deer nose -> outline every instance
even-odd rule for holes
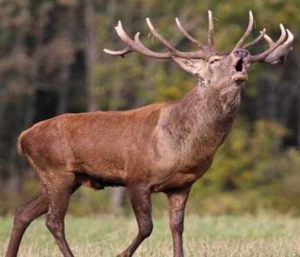
[[[245,49],[238,49],[234,51],[234,55],[235,57],[243,59],[244,58],[248,56],[249,55],[249,51]]]

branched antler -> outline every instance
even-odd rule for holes
[[[291,51],[294,38],[293,34],[281,24],[280,25],[281,35],[275,43],[266,33],[266,29],[263,29],[260,33],[260,35],[248,44],[244,44],[247,38],[250,34],[253,28],[254,22],[252,11],[249,11],[249,21],[247,29],[244,35],[239,41],[235,47],[234,50],[241,47],[243,48],[247,48],[255,45],[263,39],[267,41],[269,48],[259,54],[250,56],[250,61],[255,62],[267,62],[273,64],[277,63]],[[286,39],[286,34],[288,36]]]
[[[283,61],[284,60],[289,52],[293,49],[292,44],[294,39],[294,35],[291,33],[289,29],[286,30],[288,35],[287,39],[283,44],[279,46],[266,57],[264,61],[273,64],[280,62],[283,57]],[[267,35],[264,36],[264,37],[267,41],[269,44],[269,46],[270,48],[275,45],[275,44],[271,38]]]
[[[146,47],[141,41],[139,32],[138,31],[133,39],[131,39],[125,31],[120,20],[115,28],[119,38],[128,46],[120,50],[115,51],[107,49],[103,50],[109,54],[123,57],[128,54],[134,51],[149,57],[163,59],[171,59],[175,57],[194,59],[206,59],[217,52],[214,47],[215,44],[214,39],[214,25],[212,12],[209,9],[208,14],[208,41],[207,46],[203,44],[189,34],[184,28],[177,17],[175,20],[178,28],[187,39],[200,49],[196,51],[185,52],[178,50],[173,46],[157,31],[149,18],[145,20],[153,37],[163,44],[167,48],[168,52],[155,52]],[[232,52],[240,48],[247,48],[255,45],[263,39],[265,39],[270,47],[261,53],[250,56],[250,62],[260,62],[264,61],[272,64],[276,63],[284,57],[291,51],[294,38],[293,34],[287,29],[287,31],[281,23],[280,25],[281,35],[275,43],[266,33],[266,29],[263,29],[257,37],[249,43],[245,43],[253,29],[254,23],[254,18],[251,10],[249,13],[249,20],[247,28],[244,34],[232,50]]]
[[[203,45],[189,34],[189,33],[185,31],[178,18],[176,18],[176,23],[179,29],[183,34],[186,37],[193,43],[201,49],[196,51],[184,52],[178,50],[174,47],[157,31],[149,18],[146,19],[146,22],[152,35],[165,46],[168,50],[168,52],[155,52],[146,47],[141,41],[139,37],[141,33],[137,32],[133,40],[130,38],[123,28],[121,21],[120,20],[115,28],[116,31],[121,40],[128,46],[120,50],[114,51],[115,50],[104,49],[104,53],[105,52],[112,55],[123,56],[131,52],[135,51],[146,56],[155,58],[164,59],[172,59],[173,57],[177,57],[197,59],[205,59],[209,57],[212,53],[216,53],[213,47],[214,43],[213,20],[211,11],[209,11],[209,38],[208,47],[203,47]]]
[[[286,31],[286,30],[282,24],[280,24],[281,35],[280,36],[278,40],[274,43],[270,44],[270,42],[268,41],[269,37],[267,37],[268,38],[267,41],[269,42],[269,48],[265,50],[265,51],[261,53],[256,55],[252,55],[249,59],[253,62],[263,61],[267,61],[268,63],[267,56],[277,49],[278,47],[283,46],[284,46],[292,40],[294,39],[292,38],[291,37],[289,33],[289,35],[286,41],[285,42],[287,32]],[[289,52],[285,52],[281,51],[280,54],[281,56],[278,55],[278,58],[282,56],[287,54]],[[266,36],[265,34],[264,38],[266,39]],[[273,43],[273,40],[272,41]]]

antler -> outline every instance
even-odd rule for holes
[[[241,48],[245,41],[252,31],[254,23],[254,19],[253,16],[252,11],[249,11],[249,21],[248,26],[244,34],[240,40],[238,42],[234,48],[232,52],[239,48]]]
[[[266,34],[266,29],[264,28],[261,32],[260,30],[260,35],[258,36],[252,41],[248,43],[243,45],[242,48],[247,48],[253,46],[263,39],[265,34]]]
[[[187,38],[194,44],[200,48],[202,48],[202,44],[189,34],[183,27],[180,22],[178,18],[175,18],[175,19],[177,26],[184,36]]]
[[[209,27],[208,40],[208,45],[210,48],[214,48],[214,28],[213,15],[210,9],[208,12]]]
[[[281,60],[285,60],[288,53],[293,50],[292,44],[294,39],[294,35],[291,33],[289,29],[287,29],[288,38],[287,39],[284,44],[283,44],[280,46],[274,51],[266,57],[265,61],[270,63],[275,64],[281,61]],[[270,46],[272,46],[273,41],[272,40],[268,35],[265,35],[265,39],[270,42]]]
[[[111,50],[107,49],[104,49],[104,53],[105,52],[112,55],[119,55],[124,56],[129,53],[133,51],[136,51],[144,55],[151,57],[159,58],[164,59],[168,59],[172,57],[171,53],[170,52],[164,53],[156,53],[145,47],[139,42],[141,41],[135,41],[137,40],[139,36],[139,31],[135,36],[135,40],[132,40],[127,34],[124,30],[121,21],[119,21],[117,26],[115,28],[116,31],[121,40],[128,45],[126,48],[116,51]]]
[[[267,34],[263,36],[265,37],[264,38],[267,42],[269,46],[269,48],[262,53],[258,55],[254,56],[251,57],[251,61],[264,61],[273,64],[275,64],[285,59],[287,55],[293,48],[292,49],[292,44],[294,39],[294,35],[291,33],[289,29],[285,30],[284,25],[280,24],[281,29],[282,33],[281,32],[281,37],[275,43]],[[287,34],[287,38],[285,41],[286,33]],[[284,34],[283,32],[284,29]]]
[[[292,43],[294,39],[294,38],[293,34],[287,29],[287,31],[281,23],[280,26],[281,34],[279,38],[275,43],[268,35],[264,34],[264,39],[268,42],[269,46],[270,47],[263,52],[259,54],[251,56],[250,59],[253,62],[264,61],[273,64],[278,63],[281,58],[285,56],[291,51]],[[287,39],[286,37],[287,34]]]
[[[206,45],[202,44],[185,30],[177,17],[175,20],[178,28],[186,38],[200,49],[196,51],[184,52],[178,50],[167,41],[155,28],[149,18],[146,19],[146,22],[152,35],[165,46],[169,50],[166,52],[155,52],[146,47],[139,38],[140,34],[138,31],[132,40],[125,31],[120,20],[115,28],[119,38],[128,46],[120,50],[115,51],[107,49],[103,51],[109,54],[123,57],[128,54],[134,51],[149,57],[164,59],[171,59],[177,57],[195,59],[205,59],[217,52],[214,48],[214,26],[212,13],[209,9],[208,14],[208,44]],[[232,52],[239,48],[247,48],[255,45],[263,39],[267,41],[269,48],[259,54],[253,55],[249,58],[251,62],[260,62],[264,61],[273,64],[277,63],[284,58],[292,49],[292,44],[294,37],[292,33],[287,28],[287,31],[281,23],[280,25],[281,35],[275,43],[266,33],[266,29],[260,30],[260,35],[250,42],[246,44],[245,41],[253,30],[254,22],[252,11],[249,11],[249,20],[247,28],[244,34],[234,48]]]
[[[274,64],[278,62],[289,53],[292,49],[292,44],[294,37],[292,33],[287,29],[287,31],[281,23],[280,25],[281,35],[275,43],[266,33],[266,28],[261,31],[259,36],[249,43],[245,44],[246,39],[250,34],[253,28],[254,22],[252,11],[249,11],[249,21],[248,26],[243,36],[239,41],[235,47],[233,51],[239,48],[247,48],[256,44],[263,39],[265,39],[270,47],[260,54],[250,56],[250,61],[254,62],[258,62],[258,61],[262,62],[264,61],[269,63]],[[286,35],[288,36],[286,40]]]
[[[180,22],[178,18],[176,18],[176,23],[179,29],[183,34],[186,37],[193,43],[200,48],[200,50],[187,52],[183,52],[178,50],[169,43],[164,37],[160,35],[151,22],[149,18],[146,19],[146,22],[152,35],[165,46],[168,50],[168,52],[155,52],[146,47],[141,41],[139,37],[141,33],[137,32],[134,38],[135,39],[131,39],[125,31],[120,20],[115,28],[116,31],[121,40],[128,46],[118,51],[106,49],[103,51],[109,54],[123,57],[127,54],[131,52],[135,51],[146,56],[155,58],[164,59],[171,59],[175,57],[189,58],[196,59],[201,59],[208,58],[211,54],[215,52],[214,47],[214,31],[212,13],[213,12],[209,11],[209,25],[208,46],[203,45],[189,34],[183,27]]]

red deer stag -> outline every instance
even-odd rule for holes
[[[23,234],[31,222],[39,216],[47,212],[46,225],[54,237],[64,257],[72,257],[73,255],[66,240],[64,230],[64,220],[71,194],[82,185],[102,190],[105,186],[126,186],[138,225],[138,234],[126,250],[121,253],[118,257],[128,257],[132,255],[145,238],[149,237],[153,228],[151,214],[151,193],[162,192],[168,197],[170,225],[173,239],[174,257],[183,257],[183,247],[182,238],[185,207],[191,187],[208,169],[212,163],[214,154],[228,134],[235,118],[240,102],[242,85],[247,78],[247,72],[250,65],[255,62],[264,62],[274,64],[282,61],[292,49],[293,35],[289,30],[280,25],[281,35],[275,43],[266,33],[265,29],[261,31],[259,36],[248,44],[244,43],[252,30],[254,21],[250,11],[248,29],[230,53],[218,53],[214,47],[214,27],[212,14],[209,10],[209,18],[208,45],[203,45],[190,35],[176,18],[177,26],[184,36],[200,49],[196,51],[184,52],[176,49],[158,33],[148,18],[146,21],[152,35],[166,47],[167,52],[154,52],[142,44],[138,32],[132,40],[125,32],[120,21],[115,28],[118,35],[127,47],[118,51],[103,49],[106,53],[122,57],[132,52],[137,52],[148,57],[173,60],[183,69],[199,77],[199,84],[181,100],[175,103],[159,103],[128,111],[118,111],[70,114],[61,115],[38,123],[21,134],[18,141],[18,149],[27,159],[41,181],[42,189],[38,196],[16,211],[14,223],[6,257],[16,257]],[[263,39],[267,40],[268,48],[260,54],[251,55],[247,49]]]

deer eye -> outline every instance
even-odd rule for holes
[[[209,59],[209,64],[213,64],[218,62],[222,59],[220,58],[215,58],[210,60]]]

